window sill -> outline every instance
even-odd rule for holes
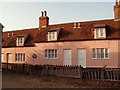
[[[106,39],[106,37],[99,37],[97,38],[93,38],[96,39]]]
[[[94,60],[109,60],[109,58],[91,58]]]
[[[57,39],[53,40],[47,40],[50,41],[57,41]]]
[[[57,60],[59,58],[46,58],[43,60]]]
[[[24,44],[17,44],[19,45],[15,45],[18,46],[24,46]]]

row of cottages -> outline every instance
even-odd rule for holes
[[[63,65],[80,65],[85,68],[88,67],[101,67],[106,66],[112,68],[120,68],[120,1],[116,3],[114,7],[114,19],[100,20],[91,21],[79,22],[68,23],[60,24],[49,25],[49,18],[46,11],[42,11],[42,14],[39,19],[39,28],[32,28],[28,29],[18,30],[3,32],[2,45],[2,62],[11,63],[21,63],[32,64],[36,64]]]

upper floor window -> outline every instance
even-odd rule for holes
[[[53,32],[48,32],[48,41],[52,41],[57,40],[57,32],[55,31]]]
[[[105,24],[95,24],[94,27],[94,39],[102,39],[106,38],[106,29],[107,25]]]
[[[47,34],[48,41],[56,41],[58,38],[60,32],[63,28],[64,27],[60,28],[53,28],[49,30],[48,31],[48,36]]]
[[[25,37],[21,36],[17,38],[17,46],[23,46],[24,44],[24,38]]]
[[[104,28],[95,28],[94,34],[94,38],[97,39],[98,39],[101,38],[99,39],[106,38],[106,29]]]

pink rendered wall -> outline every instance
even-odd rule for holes
[[[118,66],[120,69],[120,41],[119,39],[118,50],[119,50],[118,57]]]
[[[66,49],[71,49],[72,53],[72,65],[76,65],[77,63],[77,49],[82,48],[86,48],[86,66],[89,67],[102,67],[106,65],[107,65],[107,67],[117,68],[118,66],[118,40],[108,40],[110,41],[104,40],[97,41],[93,40],[95,41],[83,41],[75,42],[77,41],[71,42],[65,42],[43,43],[36,43],[36,46],[34,47],[27,47],[19,48],[21,47],[11,48],[4,48],[3,47],[2,52],[4,55],[4,60],[6,60],[6,53],[12,53],[13,57],[13,63],[22,63],[39,64],[50,64],[55,65],[57,64],[62,65],[63,63],[63,50]],[[109,59],[100,60],[96,59],[92,59],[92,48],[108,48],[109,50]],[[58,59],[52,60],[54,59],[45,59],[44,56],[44,49],[58,49]],[[26,61],[24,62],[15,62],[15,53],[25,53],[26,55]],[[33,59],[32,56],[32,54],[37,54],[37,59]],[[120,44],[120,41],[119,42]]]

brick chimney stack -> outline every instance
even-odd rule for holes
[[[39,28],[44,28],[48,26],[49,24],[49,17],[47,16],[47,12],[45,11],[41,11],[42,16],[39,17]]]
[[[116,0],[114,8],[114,21],[120,21],[120,4],[120,0],[119,1],[117,0]]]

